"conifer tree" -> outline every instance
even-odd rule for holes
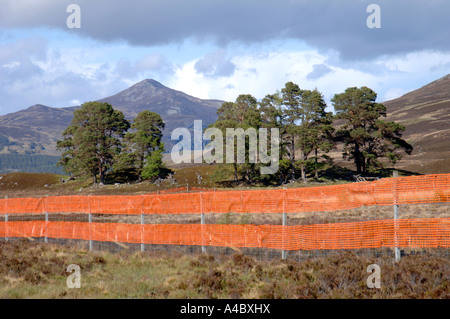
[[[386,117],[386,109],[384,105],[380,103],[376,103],[377,94],[369,88],[364,86],[360,88],[354,87],[348,88],[344,93],[336,94],[332,100],[336,113],[336,119],[344,121],[336,135],[339,141],[343,142],[343,158],[349,160],[353,160],[358,174],[363,173],[372,173],[385,166],[380,159],[386,158],[390,163],[395,163],[402,157],[399,151],[404,151],[410,155],[414,147],[401,138],[405,127],[397,123],[383,121],[380,117]]]
[[[63,166],[64,170],[72,175],[79,175],[88,174],[92,176],[95,184],[98,182],[97,176],[99,176],[100,183],[104,183],[106,173],[111,167],[116,157],[120,152],[121,148],[121,140],[130,126],[129,122],[125,118],[122,112],[113,109],[111,105],[107,103],[93,102],[85,102],[82,107],[74,112],[74,116],[69,127],[63,133],[63,140],[57,141],[57,148],[64,151],[58,165]]]
[[[126,134],[123,142],[124,146],[124,150],[119,156],[115,165],[116,171],[123,172],[133,172],[140,179],[148,179],[155,176],[159,176],[159,172],[162,167],[162,155],[164,151],[164,143],[162,143],[162,134],[165,124],[159,114],[152,112],[148,110],[144,110],[137,115],[131,126],[132,131]],[[147,164],[145,178],[142,174]],[[150,158],[153,163],[148,165]],[[150,171],[154,168],[154,172]]]

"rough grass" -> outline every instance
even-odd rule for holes
[[[159,185],[149,182],[117,184],[109,184],[101,186],[97,185],[92,185],[92,178],[79,179],[61,183],[59,179],[67,179],[69,177],[50,173],[14,173],[0,174],[0,189],[2,197],[36,197],[53,196],[76,195],[138,195],[157,192],[157,191],[189,186],[189,187],[206,188],[219,188],[226,189],[223,185],[218,184],[214,181],[213,174],[218,167],[214,165],[204,165],[200,165],[174,169],[174,177],[176,182],[174,185],[169,181],[164,181]],[[342,183],[342,181],[334,182],[309,183],[305,184],[297,182],[282,186],[287,188],[321,186]],[[233,185],[227,188],[234,190],[247,189],[267,189],[268,187],[259,186],[259,187],[244,185]],[[200,183],[197,176],[197,172],[202,178]]]
[[[83,250],[61,246],[20,241],[11,243],[0,243],[0,298],[155,298],[159,299],[172,298],[246,298],[250,299],[271,298],[293,299],[302,298],[450,298],[450,260],[429,255],[406,256],[396,265],[390,257],[380,257],[360,256],[350,252],[344,252],[327,257],[314,257],[302,262],[289,261],[260,261],[244,255],[221,256],[168,254],[164,253],[91,253]],[[81,289],[69,289],[66,284],[67,276],[66,269],[69,264],[78,264],[81,268]],[[369,274],[366,270],[369,265],[376,263],[381,267],[381,289],[370,289],[366,286]]]

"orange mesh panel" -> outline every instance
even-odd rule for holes
[[[395,178],[389,178],[372,182],[352,183],[332,186],[288,189],[209,192],[127,196],[73,196],[47,197],[42,199],[24,198],[0,199],[0,214],[56,212],[72,212],[104,214],[180,214],[215,213],[277,213],[284,212],[288,213],[303,212],[333,211],[356,208],[361,206],[450,202],[450,174],[442,174]]]
[[[9,213],[7,214],[24,213],[43,213],[43,198],[12,198],[10,199],[4,199],[0,200],[0,213],[2,214]]]
[[[27,221],[0,222],[0,237],[41,237],[75,239],[102,241],[116,241],[126,243],[164,244],[175,245],[197,245],[231,247],[252,247],[291,250],[352,249],[391,247],[397,246],[401,247],[422,248],[450,248],[450,218],[440,218],[436,219],[413,219],[385,220],[349,223],[307,225],[291,226],[269,225],[209,225],[187,224],[167,224],[149,225],[106,223],[61,222]]]

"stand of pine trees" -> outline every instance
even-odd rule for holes
[[[107,103],[93,102],[88,102],[83,104],[81,108],[75,111],[71,124],[63,133],[63,139],[57,142],[57,149],[64,151],[58,164],[63,167],[64,171],[73,176],[91,176],[94,183],[105,183],[107,177],[124,181],[145,179],[150,180],[160,177],[164,171],[164,166],[162,162],[162,154],[164,150],[164,145],[161,141],[164,123],[159,115],[150,111],[141,111],[131,124],[125,118],[123,113],[117,110]]]
[[[328,153],[340,144],[343,158],[353,162],[358,174],[376,174],[388,164],[394,164],[402,158],[402,153],[411,154],[413,147],[401,138],[405,127],[397,123],[384,121],[386,110],[383,104],[375,102],[377,94],[368,87],[352,87],[336,95],[331,99],[336,113],[326,111],[327,106],[322,95],[317,89],[311,90],[302,89],[294,82],[287,82],[282,90],[267,95],[260,101],[248,94],[238,96],[235,102],[226,102],[217,110],[218,120],[209,126],[220,129],[225,140],[227,128],[236,129],[278,129],[280,138],[279,169],[274,175],[260,175],[260,166],[266,164],[256,163],[249,160],[248,139],[243,163],[221,164],[214,175],[217,180],[231,179],[235,182],[281,184],[298,180],[307,182],[308,178],[319,179],[323,173],[333,165]],[[150,111],[144,111],[138,114],[132,123],[126,120],[122,112],[115,110],[108,103],[88,102],[75,112],[71,124],[63,133],[63,139],[57,142],[58,149],[64,151],[58,164],[68,173],[73,176],[91,176],[94,183],[105,183],[106,178],[123,181],[136,180],[155,180],[167,172],[162,161],[164,146],[161,140],[165,125],[160,116]],[[235,144],[233,157],[237,156]]]
[[[281,184],[298,180],[306,182],[308,176],[317,180],[323,171],[333,165],[328,153],[339,145],[343,148],[343,158],[354,162],[357,174],[376,174],[388,164],[394,164],[402,158],[401,152],[411,154],[413,147],[401,138],[405,127],[397,123],[385,121],[381,118],[386,117],[386,108],[381,104],[375,102],[377,94],[367,87],[352,87],[332,98],[335,114],[326,111],[327,106],[321,93],[317,90],[306,90],[291,82],[286,82],[285,87],[273,94],[268,94],[259,103],[252,95],[240,95],[235,102],[225,102],[218,111],[218,120],[210,126],[221,129],[225,137],[225,128],[278,128],[280,132],[280,152],[278,173],[270,176],[265,176],[258,174],[257,164],[245,163],[240,164],[234,163],[232,171],[224,163],[215,176],[218,180],[231,179],[235,182],[245,182],[249,183],[260,182]]]

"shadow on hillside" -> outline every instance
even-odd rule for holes
[[[379,177],[381,178],[385,178],[392,177],[394,171],[398,171],[400,177],[401,176],[412,176],[425,175],[423,174],[406,170],[391,168],[387,168],[385,169],[380,170]]]
[[[326,183],[356,182],[358,175],[370,181],[379,178],[387,178],[392,177],[394,171],[398,171],[399,176],[412,176],[423,175],[419,173],[406,170],[390,168],[381,169],[377,174],[357,174],[356,171],[348,168],[337,165],[333,165],[321,171],[317,180],[314,176],[314,173],[307,174],[307,184],[314,183]],[[253,187],[255,186],[264,187],[276,187],[285,185],[291,183],[291,180],[286,183],[281,183],[275,178],[270,179],[260,180],[250,183],[241,180],[237,181],[231,180],[216,181],[216,185],[220,188]],[[298,175],[293,182],[304,183]]]

